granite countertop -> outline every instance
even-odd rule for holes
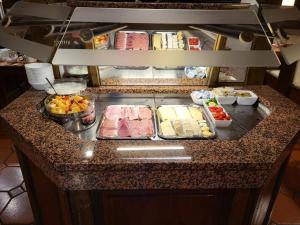
[[[193,140],[171,141],[116,141],[112,140],[88,141],[80,139],[54,122],[43,117],[36,109],[36,105],[45,97],[45,93],[36,91],[28,91],[5,108],[0,113],[3,122],[9,129],[11,135],[17,147],[59,187],[72,190],[110,189],[178,189],[217,188],[254,188],[261,187],[289,154],[290,143],[298,138],[300,127],[300,107],[268,86],[250,86],[244,88],[252,90],[258,95],[261,102],[271,110],[271,114],[258,124],[239,140]],[[89,88],[86,92],[96,94],[112,92],[129,93],[188,93],[194,90],[198,90],[200,86],[138,87],[126,87],[109,86],[98,88]],[[120,151],[120,147],[148,147],[148,151]],[[154,150],[153,146],[157,147],[164,146],[173,146],[175,150]]]
[[[207,3],[199,2],[180,2],[164,1],[158,2],[160,1],[137,1],[139,2],[133,1],[127,1],[122,2],[122,1],[118,2],[114,1],[85,1],[71,0],[67,0],[67,5],[73,7],[73,8],[78,7],[88,7],[111,8],[145,8],[168,9],[242,9],[249,8],[251,4],[245,3],[240,3],[238,0],[234,2],[230,2],[226,3],[225,1],[221,3],[217,3],[213,1],[207,1]]]

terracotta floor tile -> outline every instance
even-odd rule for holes
[[[280,193],[279,194],[275,202],[274,208],[272,214],[272,221],[279,224],[291,224],[291,225],[295,224],[299,225],[300,223],[300,209],[296,204],[293,199],[290,198]]]
[[[7,138],[1,138],[0,141],[0,149],[7,149],[11,148],[11,147],[13,143],[12,143],[11,139]]]
[[[291,198],[293,198],[294,194],[294,192],[283,185],[282,185],[280,189],[280,193],[287,196]]]
[[[289,165],[286,169],[283,179],[283,184],[289,189],[295,192],[300,192],[300,184],[299,180],[300,174],[300,167],[296,166],[291,166]]]
[[[7,225],[14,224],[32,224],[33,222],[33,217],[31,208],[27,194],[28,193],[24,193],[20,195],[19,195],[11,200],[7,207],[3,212],[0,217],[2,222]]]
[[[3,149],[0,144],[0,163],[3,163],[9,156],[12,152],[12,150],[10,149]]]
[[[1,162],[0,163],[0,170],[1,170],[7,166]]]
[[[22,183],[23,179],[21,171],[19,167],[6,167],[0,171],[0,190],[3,191],[8,191],[16,187]]]
[[[5,162],[6,165],[11,166],[19,166],[19,162],[17,156],[18,155],[14,152],[12,152],[12,153]]]
[[[296,161],[296,162],[300,164],[300,151],[293,151],[291,154],[291,158]]]

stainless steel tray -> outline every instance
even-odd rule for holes
[[[212,139],[216,138],[216,132],[214,127],[206,114],[205,110],[201,107],[197,105],[192,104],[190,105],[159,105],[156,109],[156,119],[157,125],[156,123],[157,130],[157,134],[160,138],[169,140],[173,140],[192,139]],[[186,136],[164,136],[162,133],[161,129],[161,125],[160,125],[162,121],[158,112],[159,107],[163,107],[161,106],[174,107],[193,107],[201,109],[203,117],[207,124],[210,130],[213,134],[213,135],[209,137],[199,136],[192,136],[194,137]]]
[[[183,67],[154,67],[155,69],[162,70],[180,70],[185,68]],[[180,31],[156,31],[151,34],[151,42],[153,43],[153,35],[156,34],[164,32],[167,33],[171,33],[176,34]],[[187,40],[185,35],[184,34],[183,41],[185,45],[185,48],[184,46],[183,50],[187,50]],[[177,51],[177,49],[166,49],[166,51]],[[155,50],[154,47],[152,43],[152,50]],[[181,51],[179,48],[178,51]],[[159,51],[158,49],[157,51]]]
[[[114,49],[117,49],[116,47],[116,44],[117,38],[116,38],[118,33],[122,32],[127,33],[143,33],[148,35],[148,41],[149,39],[148,47],[148,51],[151,47],[151,39],[149,33],[145,31],[139,31],[125,30],[121,30],[123,31],[119,31],[115,33],[114,40]],[[129,69],[144,70],[149,68],[149,66],[132,67],[122,66],[114,66],[114,68],[119,69]],[[123,49],[123,50],[127,50],[128,49]],[[118,49],[119,50],[120,50],[122,49]]]
[[[156,129],[157,131],[156,124],[156,119],[154,111],[149,105],[113,105],[114,106],[138,107],[146,107],[151,110],[152,114],[152,120],[153,128],[153,132],[151,136],[143,137],[117,137],[119,136],[113,137],[105,137],[100,135],[100,130],[102,126],[103,122],[106,117],[105,118],[105,113],[107,109],[108,106],[106,106],[102,113],[99,124],[97,128],[96,134],[96,138],[99,140],[138,140],[150,140],[155,139],[156,135]],[[112,105],[108,105],[111,106],[113,106]]]

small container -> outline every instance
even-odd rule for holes
[[[229,120],[224,120],[215,119],[210,109],[212,107],[218,108],[222,108],[222,110],[225,114],[229,116],[229,115],[226,111],[221,105],[213,106],[208,106],[205,101],[204,106],[204,108],[209,118],[216,128],[217,127],[229,127],[231,125],[232,121],[231,116]]]
[[[217,87],[219,88],[215,88],[211,91],[214,93],[217,100],[220,104],[226,105],[230,105],[236,102],[236,98],[237,100],[236,93],[233,87]]]
[[[226,105],[230,105],[234,104],[237,99],[237,97],[235,96],[217,96],[216,94],[216,98],[220,104]]]
[[[239,90],[235,91],[237,92],[237,104],[242,105],[251,105],[256,104],[254,103],[258,100],[258,96],[254,93],[252,91],[244,90]]]
[[[188,48],[189,50],[194,51],[194,50],[197,51],[201,50],[200,43],[200,39],[197,37],[189,37],[187,43],[188,41]]]
[[[30,64],[25,64],[25,68],[27,76],[28,81],[34,89],[39,90],[45,90],[45,88],[49,86],[47,82],[46,77],[51,83],[54,81],[54,77],[52,65],[49,63],[32,63]]]
[[[208,67],[185,67],[184,71],[186,76],[189,78],[201,78],[203,79],[207,77],[208,71]]]
[[[47,117],[64,126],[67,130],[76,132],[86,130],[93,126],[96,120],[95,107],[95,100],[92,98],[88,96],[83,96],[89,101],[89,105],[87,109],[78,113],[60,114],[52,113],[50,109],[48,107],[48,103],[56,96],[54,95],[49,95],[44,101],[45,112]]]
[[[199,105],[203,105],[203,101],[204,102],[213,97],[213,93],[211,91],[205,90],[201,90],[199,91],[194,91],[191,93],[191,97],[194,103]]]
[[[62,79],[56,79],[52,84],[56,91],[58,95],[71,95],[80,94],[80,92],[85,90],[87,87],[87,83],[85,79],[81,78],[64,78]],[[52,95],[55,94],[54,91],[50,85],[48,85],[48,86],[45,90],[48,94]]]

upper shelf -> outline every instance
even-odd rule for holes
[[[14,4],[12,8],[8,12],[6,16],[2,21],[2,26],[0,26],[0,45],[35,58],[41,61],[47,62],[51,61],[55,48],[55,43],[58,44],[61,37],[63,36],[50,36],[41,35],[41,33],[64,25],[70,14],[71,8],[67,6],[62,6],[50,5],[20,1]]]
[[[288,65],[294,63],[300,59],[300,11],[295,7],[280,7],[282,8],[263,9],[262,14],[270,29],[274,34],[274,36],[278,36],[277,40],[281,54]]]
[[[100,8],[78,7],[74,11],[70,19],[68,27],[52,61],[53,64],[61,65],[120,66],[132,66],[136,67],[147,66],[165,67],[172,66],[212,66],[245,67],[275,67],[281,65],[275,53],[271,49],[271,44],[261,24],[255,11],[251,9],[229,10],[199,10],[177,9],[156,9]],[[210,42],[215,42],[218,34],[228,38],[227,43],[224,50],[213,51],[213,47],[209,48],[202,48],[202,51],[178,51],[172,50],[163,51],[153,50],[152,43],[152,34],[158,31],[183,31],[186,36],[196,36],[200,37],[201,43]],[[114,48],[115,39],[115,32],[120,30],[139,31],[143,31],[149,33],[150,44],[148,50],[118,50]],[[91,47],[91,40],[95,37],[103,34],[108,34],[110,38],[110,43],[109,48],[104,48],[100,49]],[[251,45],[256,38],[268,44],[269,49],[263,49],[255,48]],[[84,24],[85,28],[80,28],[80,24]]]

